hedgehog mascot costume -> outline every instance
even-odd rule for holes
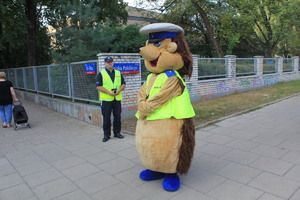
[[[180,187],[180,183],[179,174],[186,174],[190,167],[193,155],[195,143],[195,128],[193,118],[195,114],[190,99],[186,85],[182,77],[185,76],[191,77],[192,73],[192,56],[183,35],[184,31],[181,27],[170,23],[155,23],[144,26],[139,32],[150,35],[145,47],[140,48],[140,52],[144,60],[147,70],[151,72],[148,76],[146,81],[142,86],[138,93],[138,111],[136,115],[138,119],[136,130],[136,144],[140,159],[147,169],[140,172],[140,179],[147,181],[163,179],[162,185],[165,190],[170,191],[177,191]]]

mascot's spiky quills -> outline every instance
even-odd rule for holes
[[[145,65],[148,71],[152,72],[147,79],[138,93],[138,111],[136,115],[138,119],[136,130],[136,139],[137,149],[141,160],[147,169],[140,173],[140,178],[146,181],[164,179],[162,184],[164,189],[168,191],[177,191],[180,187],[180,180],[178,174],[186,174],[190,167],[193,155],[195,143],[195,129],[193,119],[195,115],[185,83],[182,77],[186,75],[191,78],[192,70],[192,56],[183,35],[184,31],[181,27],[174,24],[166,23],[155,23],[143,27],[140,32],[150,35],[145,47],[140,48],[140,53],[144,59]]]

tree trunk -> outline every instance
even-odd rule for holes
[[[263,46],[264,52],[264,56],[267,58],[272,58],[273,56],[273,49],[271,44],[267,43],[266,42]]]
[[[37,48],[36,39],[37,21],[36,2],[36,0],[26,0],[25,3],[25,10],[26,16],[28,20],[27,29],[27,36],[28,56],[28,66],[35,66],[37,63]]]
[[[1,58],[0,63],[0,69],[4,68],[5,64],[4,58],[3,54],[5,53],[3,51],[0,47],[0,60]],[[2,38],[2,24],[0,21],[0,38]],[[1,0],[0,3],[2,3]]]
[[[9,68],[10,59],[9,54],[10,56],[10,51],[9,53],[10,47],[9,49],[10,45],[9,42],[2,42],[2,45],[3,47],[4,48],[0,49],[0,60],[1,58],[0,65],[0,69],[2,68],[6,69],[4,68]],[[0,21],[0,38],[2,38],[3,32],[2,25]]]
[[[193,0],[191,0],[192,4],[194,5],[196,9],[199,13],[204,23],[207,30],[207,34],[212,45],[216,52],[218,57],[224,57],[224,54],[218,42],[214,36],[214,33],[212,28],[210,24],[210,22],[205,12],[198,3]]]

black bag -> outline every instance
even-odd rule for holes
[[[20,104],[16,105],[14,105],[13,110],[14,122],[18,124],[23,123],[29,122],[28,121],[28,116],[26,112],[24,107]]]

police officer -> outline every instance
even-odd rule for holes
[[[96,84],[96,88],[100,93],[100,101],[102,101],[101,107],[103,118],[103,127],[104,137],[102,141],[105,142],[109,140],[111,135],[111,111],[113,114],[113,127],[114,137],[122,139],[124,136],[120,134],[121,128],[121,109],[122,91],[125,89],[126,85],[125,81],[123,77],[119,71],[113,68],[114,62],[112,57],[105,57],[104,62],[106,68],[98,73],[97,78]]]

